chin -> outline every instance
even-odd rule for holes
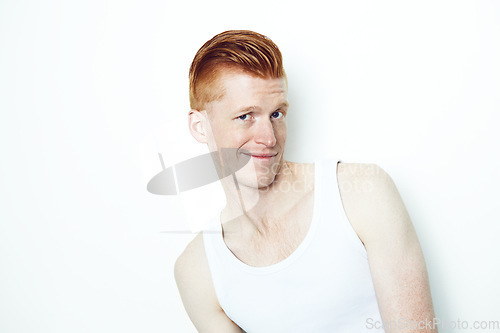
[[[276,179],[276,174],[270,174],[268,175],[262,175],[262,176],[258,178],[258,185],[259,189],[262,189],[268,187],[272,185]]]
[[[264,189],[272,185],[276,178],[282,166],[280,162],[277,162],[267,165],[259,163],[249,163],[244,167],[237,172],[236,174],[239,184],[246,187]]]
[[[252,172],[250,173],[241,173],[237,174],[237,178],[239,186],[244,187],[258,189],[264,189],[269,186],[274,182],[276,175],[270,174],[260,174]]]

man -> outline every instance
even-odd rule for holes
[[[286,138],[286,118],[289,107],[287,97],[287,82],[280,51],[272,41],[265,36],[249,31],[227,31],[212,38],[197,52],[190,69],[190,96],[189,129],[196,140],[207,145],[210,151],[233,147],[236,160],[246,157],[250,161],[232,176],[221,180],[228,201],[220,216],[220,232],[200,233],[187,247],[175,264],[175,277],[186,311],[199,332],[384,332],[430,331],[434,316],[425,263],[414,229],[400,197],[390,177],[376,165],[339,163],[335,161],[319,161],[313,164],[302,164],[285,161],[283,157]]]

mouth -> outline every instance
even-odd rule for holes
[[[277,155],[277,153],[271,154],[258,154],[248,153],[244,153],[245,155],[250,156],[255,159],[265,161],[271,160],[273,158]]]

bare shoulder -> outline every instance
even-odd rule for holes
[[[206,264],[205,253],[202,233],[199,233],[186,247],[182,253],[177,259],[174,268],[176,278],[183,278],[187,270],[191,271],[193,269],[197,270],[201,270]]]
[[[393,185],[392,180],[388,173],[375,163],[338,163],[337,174],[340,187],[341,185],[345,190],[358,191],[366,191],[370,188],[369,184],[375,185]],[[381,183],[379,184],[375,184],[374,182]]]
[[[213,288],[209,268],[204,249],[203,234],[199,233],[186,247],[182,254],[177,258],[174,268],[175,278],[180,295],[186,311],[194,325],[199,329],[199,325],[205,321],[203,314],[214,310],[211,309],[217,308],[218,303]]]
[[[382,233],[393,232],[399,229],[407,227],[411,223],[407,214],[406,209],[395,185],[389,174],[376,164],[346,163],[339,163],[337,173],[339,189],[344,209],[348,218],[354,229],[364,244],[377,237],[379,241]]]
[[[202,292],[207,295],[210,294],[216,295],[209,290],[213,288],[210,271],[205,253],[203,238],[203,234],[199,233],[186,247],[182,254],[177,259],[174,268],[174,273],[177,285],[185,306],[194,301],[193,297],[196,297],[196,293]]]
[[[425,322],[434,318],[432,301],[425,262],[416,232],[396,187],[390,176],[376,164],[348,164],[340,163],[338,167],[338,180],[341,197],[345,212],[351,224],[366,248],[372,277],[379,307],[383,322],[395,322],[400,318],[405,318],[413,322]]]
[[[174,272],[177,285],[184,306],[189,317],[199,332],[205,332],[209,333],[216,332],[241,332],[241,329],[228,318],[220,306],[215,291],[212,280],[209,266],[206,257],[203,238],[203,234],[199,233],[187,246],[176,262],[174,268]]]
[[[337,176],[339,188],[344,206],[347,200],[355,200],[346,204],[352,204],[361,202],[365,205],[368,203],[364,200],[370,200],[380,199],[387,200],[395,197],[399,198],[399,194],[395,185],[392,179],[388,173],[376,164],[350,163],[339,163],[337,169]]]

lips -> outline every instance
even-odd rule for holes
[[[246,155],[257,158],[268,158],[273,157],[277,155],[277,153],[271,154],[252,153],[243,153]]]
[[[277,154],[278,153],[270,154],[251,153],[246,154],[245,155],[249,156],[255,161],[259,161],[266,162],[274,160],[274,158]]]
[[[276,155],[277,154],[251,154],[252,157],[258,157],[263,158],[272,157]]]

